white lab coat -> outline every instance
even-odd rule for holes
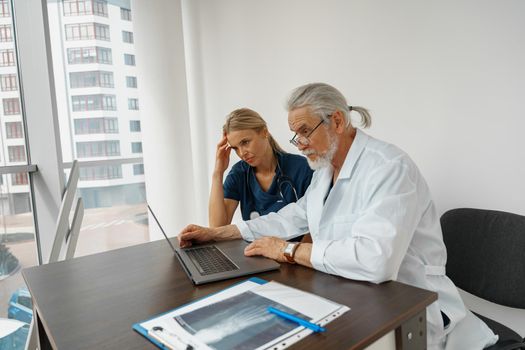
[[[428,336],[428,349],[481,349],[496,342],[497,338],[485,324],[466,309],[453,283],[445,274],[446,252],[438,216],[427,185],[416,166],[406,153],[394,146],[375,139],[358,130],[356,136],[346,158],[337,180],[327,197],[333,174],[331,167],[315,171],[311,184],[306,193],[297,203],[292,203],[277,212],[238,225],[244,239],[253,240],[262,236],[276,236],[287,239],[309,232],[313,240],[311,263],[317,270],[355,280],[361,280],[379,283],[389,280],[394,280],[438,292],[439,299],[427,308]],[[440,310],[452,320],[445,330]]]

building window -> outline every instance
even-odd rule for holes
[[[12,29],[11,25],[7,24],[3,25],[0,25],[0,42],[9,42],[13,40],[12,33]]]
[[[131,54],[124,54],[124,63],[127,65],[135,66],[135,56]]]
[[[133,37],[133,33],[128,31],[122,31],[122,36],[123,42],[128,43],[133,43],[134,41]]]
[[[114,95],[94,94],[96,95],[84,95],[72,96],[72,111],[86,111],[105,110],[112,111],[116,110],[116,96]]]
[[[130,120],[130,131],[133,132],[140,132],[141,130],[141,125],[140,120]]]
[[[70,41],[73,40],[88,40],[93,39],[109,41],[110,39],[110,35],[109,26],[104,24],[96,23],[78,23],[74,24],[66,24],[65,27],[66,40]]]
[[[130,9],[122,8],[120,9],[121,15],[121,19],[124,20],[130,21],[132,20],[131,15],[131,11]]]
[[[144,173],[144,165],[142,164],[133,164],[133,175],[143,175]]]
[[[142,153],[142,143],[140,142],[133,142],[132,141],[131,146],[132,153]]]
[[[134,98],[128,98],[128,109],[131,110],[139,110],[139,108],[138,99]]]
[[[18,90],[17,81],[17,75],[15,74],[1,74],[0,77],[0,81],[1,91],[14,91]]]
[[[105,165],[103,166],[80,167],[79,172],[79,178],[81,181],[92,180],[100,180],[117,179],[122,178],[122,165]]]
[[[94,15],[108,17],[107,4],[107,0],[63,0],[63,8],[64,16]]]
[[[6,138],[8,139],[19,138],[23,138],[23,132],[22,123],[20,122],[7,122],[5,123],[6,131]]]
[[[126,76],[126,86],[129,88],[137,88],[137,78],[133,76]]]
[[[10,0],[0,0],[0,17],[10,17]]]
[[[71,48],[67,49],[68,63],[71,64],[82,64],[93,63],[112,64],[112,57],[110,48],[98,47],[80,47],[78,48]]]
[[[11,115],[20,114],[20,106],[19,99],[17,98],[6,98],[8,99],[3,99],[3,103],[4,115]]]
[[[105,134],[118,133],[118,118],[103,117],[101,118],[91,118],[75,119],[74,122],[75,134],[79,135],[82,134]]]
[[[11,174],[11,181],[12,185],[27,185],[28,183],[28,178],[27,173],[18,173],[14,174]]]
[[[13,66],[15,65],[15,61],[14,50],[12,49],[3,49],[5,50],[0,50],[0,66]]]
[[[102,71],[86,71],[82,72],[76,72],[70,73],[70,87],[73,88],[96,87],[103,87],[112,88],[114,87],[113,74],[112,72]]]
[[[109,141],[98,141],[80,142],[76,142],[77,149],[77,153],[78,157],[86,157],[84,158],[93,157],[118,156],[120,156],[120,142],[117,140],[113,140]]]
[[[26,162],[25,146],[21,145],[17,145],[15,146],[8,146],[9,161],[12,162]]]

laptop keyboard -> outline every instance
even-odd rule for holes
[[[189,249],[186,249],[186,252],[196,267],[202,275],[208,275],[223,272],[231,271],[239,269],[232,261],[217,248],[214,246],[208,246],[204,247],[197,247]]]

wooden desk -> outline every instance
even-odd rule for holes
[[[244,279],[234,279],[195,287],[189,280],[165,240],[135,246],[51,264],[34,267],[23,270],[23,275],[33,298],[35,320],[42,349],[155,349],[156,347],[132,329],[132,324],[170,310],[197,298],[203,297]],[[426,327],[425,308],[437,299],[438,294],[396,282],[388,282],[380,285],[353,281],[329,275],[296,265],[283,264],[280,271],[259,274],[258,277],[268,280],[275,280],[349,306],[351,310],[328,325],[326,333],[311,335],[291,348],[298,349],[362,349],[395,329],[397,349],[423,349],[426,345]]]

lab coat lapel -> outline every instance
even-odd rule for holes
[[[308,204],[307,213],[310,232],[315,240],[315,238],[319,231],[320,221],[323,215],[324,199],[329,188],[333,174],[333,169],[330,167],[320,169],[315,172],[316,182],[315,186],[311,186],[308,198]]]

